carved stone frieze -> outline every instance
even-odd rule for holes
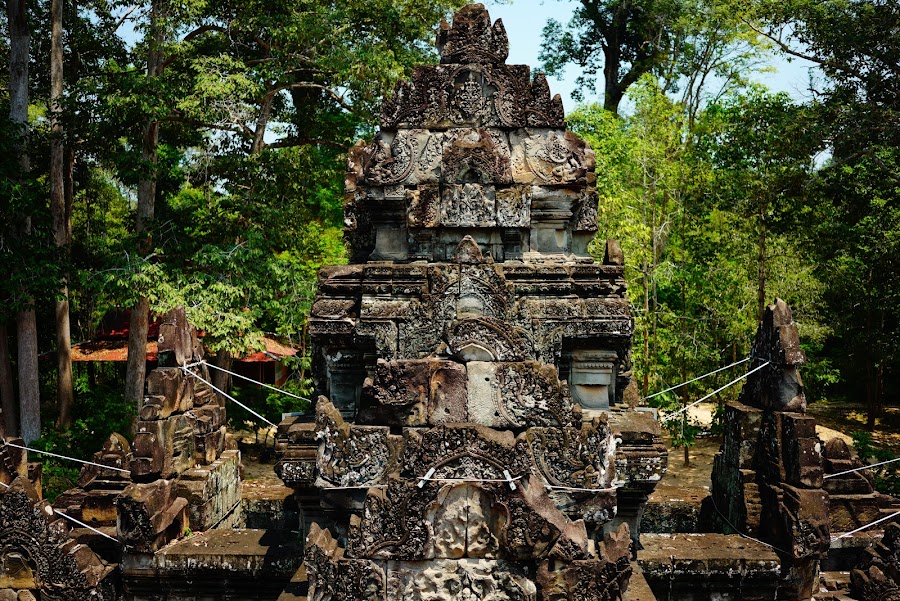
[[[117,598],[111,575],[113,567],[108,565],[87,547],[70,538],[68,522],[56,515],[48,503],[39,499],[36,491],[27,479],[19,477],[0,491],[0,588],[16,588],[33,591],[42,599],[69,601],[112,601]],[[15,567],[15,573],[6,571]]]
[[[512,149],[511,164],[513,182],[525,184],[554,185],[564,185],[587,183],[588,175],[593,173],[595,162],[593,152],[585,142],[570,132],[557,129],[527,128],[511,132],[509,142]]]
[[[422,564],[404,564],[392,566],[388,573],[387,599],[401,599],[413,601],[427,601],[438,598],[445,599],[507,601],[537,601],[537,589],[528,572],[519,565],[511,562],[483,559],[442,560],[438,559]]]
[[[508,38],[502,21],[498,20],[492,26],[488,13],[481,4],[471,4],[457,11],[454,17],[452,26],[443,19],[440,25],[436,44],[441,56],[441,64],[477,63],[490,64],[504,63],[508,54]]]
[[[510,169],[510,152],[509,141],[505,133],[494,129],[467,128],[448,130],[443,150],[441,178],[445,184],[475,183],[484,185],[491,184],[512,184],[512,175]],[[480,224],[485,226],[494,224]]]
[[[381,124],[383,129],[406,128],[424,128],[439,130],[462,126],[513,129],[528,127],[565,127],[562,103],[559,95],[552,96],[545,76],[539,72],[532,78],[530,67],[523,65],[496,65],[467,63],[418,67],[414,71],[411,81],[398,82],[392,97],[385,100],[382,111]]]
[[[615,462],[617,444],[605,420],[599,418],[590,423],[580,424],[580,428],[552,428],[544,427],[528,429],[527,438],[536,465],[547,482],[554,486],[601,490],[613,487],[616,470]]]
[[[467,364],[469,388],[468,416],[470,421],[499,428],[519,428],[533,426],[565,426],[581,420],[575,414],[571,397],[564,382],[560,382],[556,370],[551,366],[533,361],[472,361]]]
[[[451,478],[432,475],[419,486],[415,481],[391,481],[386,488],[370,488],[361,517],[352,515],[348,535],[348,553],[355,557],[411,561],[473,557],[537,559],[551,556],[569,560],[585,558],[589,555],[585,523],[567,519],[552,502],[538,479],[518,480],[515,491],[501,478],[496,482],[466,482],[464,478]]]
[[[523,439],[514,437],[510,431],[498,431],[479,425],[459,425],[441,426],[424,430],[406,429],[404,450],[399,462],[399,475],[404,478],[420,479],[433,469],[432,478],[464,479],[471,478],[503,481],[507,478],[502,471],[507,470],[512,478],[524,478],[531,470],[531,462],[527,452],[527,445]]]
[[[339,411],[326,399],[320,397],[316,407],[316,435],[320,442],[317,458],[317,486],[324,487],[334,486],[341,487],[350,487],[371,485],[383,482],[393,468],[400,450],[401,442],[400,437],[391,435],[388,427],[370,426],[354,426],[344,421]]]
[[[475,184],[452,184],[444,187],[441,209],[441,223],[446,226],[457,227],[482,227],[495,225],[495,206],[496,200],[494,187]]]

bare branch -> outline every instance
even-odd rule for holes
[[[135,10],[139,8],[139,5],[135,4],[129,8],[121,18],[117,21],[115,25],[111,30],[111,32],[116,32],[124,23],[128,18]]]
[[[793,49],[780,39],[781,37],[755,27],[748,19],[741,19],[749,28],[773,42],[784,52],[792,56],[813,62],[820,65],[829,65],[842,70],[848,70],[845,66],[800,52]]]
[[[309,145],[322,145],[327,146],[344,151],[348,150],[348,146],[343,145],[334,141],[325,139],[305,138],[289,137],[275,142],[266,144],[265,148],[285,148]]]
[[[324,91],[340,106],[348,112],[353,112],[353,107],[349,104],[338,94],[333,90],[326,86],[309,82],[294,82],[294,83],[275,86],[266,93],[266,98],[273,96],[282,91],[290,89],[319,89]]]

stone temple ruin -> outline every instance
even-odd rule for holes
[[[303,514],[316,516],[304,558],[310,598],[399,599],[471,598],[520,599],[617,598],[626,590],[631,572],[631,531],[637,533],[638,507],[617,516],[617,487],[627,483],[638,492],[662,476],[666,455],[652,428],[629,446],[617,444],[618,427],[629,434],[645,422],[632,410],[611,421],[610,407],[620,407],[629,377],[632,326],[619,248],[610,240],[605,265],[597,265],[586,250],[597,229],[593,154],[584,142],[566,131],[559,97],[551,98],[544,76],[531,77],[529,67],[504,65],[508,44],[501,22],[492,25],[484,8],[476,4],[457,13],[452,26],[442,25],[438,38],[442,64],[419,68],[384,106],[381,131],[373,143],[356,145],[348,161],[346,217],[351,264],[323,270],[309,323],[320,399],[315,423],[282,423],[280,475],[312,504]]]
[[[629,397],[633,321],[625,292],[623,256],[615,241],[607,240],[602,265],[587,250],[597,231],[593,152],[566,128],[560,99],[525,65],[506,65],[507,33],[480,5],[469,5],[438,30],[441,64],[420,67],[384,104],[380,131],[373,142],[354,146],[348,161],[345,213],[350,264],[322,269],[309,323],[317,401],[314,414],[288,417],[277,426],[275,472],[285,485],[243,482],[240,453],[225,429],[225,400],[211,388],[201,346],[180,309],[169,313],[159,335],[160,367],[149,374],[135,440],[112,435],[77,481],[52,507],[40,498],[40,469],[14,446],[0,446],[0,600],[269,601],[491,600],[568,601],[899,599],[898,525],[888,526],[883,541],[832,538],[896,511],[896,500],[877,493],[864,473],[841,473],[862,465],[840,440],[822,446],[806,404],[798,367],[805,361],[789,307],[779,300],[768,308],[752,350],[753,365],[767,364],[749,377],[738,400],[727,405],[725,438],[714,462],[711,491],[682,502],[681,527],[642,532],[643,513],[668,464],[655,413]],[[822,572],[849,574],[823,595]]]

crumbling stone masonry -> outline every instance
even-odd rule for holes
[[[65,492],[54,502],[58,510],[119,541],[114,542],[89,529],[79,528],[68,533],[69,544],[93,549],[112,567],[118,566],[124,595],[130,600],[159,599],[162,582],[167,590],[177,590],[180,579],[196,577],[182,573],[160,559],[157,552],[187,534],[240,526],[241,477],[239,451],[227,448],[224,400],[203,382],[183,371],[182,365],[209,381],[207,367],[200,362],[204,354],[193,327],[186,322],[183,308],[177,308],[166,315],[161,325],[158,343],[159,367],[148,374],[144,399],[133,444],[118,434],[113,434],[91,460],[99,466],[85,465],[80,472],[77,487]],[[260,549],[260,533],[247,532],[244,537]],[[188,598],[199,598],[206,592],[194,590]],[[8,470],[0,470],[0,480],[9,480]],[[53,598],[43,588],[40,599]],[[252,578],[247,578],[247,586],[252,588]],[[220,548],[218,558],[227,553]]]
[[[714,460],[711,495],[706,506],[708,518],[720,532],[739,532],[769,544],[777,553],[781,563],[778,599],[804,600],[812,598],[818,578],[819,561],[827,555],[830,543],[829,495],[823,488],[822,445],[816,434],[814,418],[805,415],[806,400],[798,368],[806,361],[790,309],[783,301],[777,299],[766,310],[751,351],[753,368],[768,360],[769,365],[748,377],[738,400],[726,406],[724,441]]]
[[[399,600],[434,599],[612,599],[621,597],[632,575],[630,525],[637,526],[640,504],[664,472],[666,454],[653,418],[622,406],[623,390],[630,380],[632,323],[618,244],[608,240],[604,264],[597,264],[586,250],[597,230],[593,153],[584,142],[566,130],[559,96],[551,97],[543,75],[532,78],[528,66],[504,64],[509,46],[503,25],[478,4],[461,9],[437,34],[442,64],[417,68],[384,104],[380,131],[372,144],[359,143],[350,153],[346,187],[345,221],[351,264],[323,269],[309,322],[318,399],[315,423],[292,417],[279,426],[277,473],[296,490],[308,535],[304,567],[295,584],[305,583],[309,599]],[[616,524],[617,489],[632,484],[634,510]],[[610,410],[623,413],[612,424]]]
[[[851,572],[850,592],[856,599],[868,601],[900,601],[900,525],[892,523],[885,528],[882,540],[867,552],[867,556],[864,562]]]

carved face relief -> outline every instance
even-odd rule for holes
[[[463,227],[493,226],[495,222],[494,218],[495,206],[495,194],[493,186],[484,186],[477,184],[450,184],[445,187],[442,202],[441,222],[445,225]]]
[[[392,185],[402,182],[409,174],[413,166],[413,147],[402,130],[394,136],[390,142],[381,135],[366,149],[363,161],[363,172],[367,180],[374,185]]]

